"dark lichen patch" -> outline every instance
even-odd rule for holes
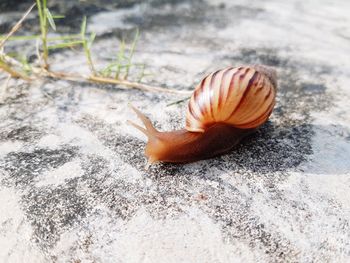
[[[220,28],[227,26],[227,20],[223,14],[224,13],[228,13],[236,19],[235,23],[239,23],[240,20],[245,19],[263,12],[263,9],[250,7],[241,5],[236,5],[230,8],[223,8],[222,6],[210,5],[204,1],[193,1],[188,5],[181,5],[184,1],[174,0],[176,1],[153,1],[152,5],[148,6],[142,14],[134,14],[125,18],[124,23],[132,24],[138,27],[143,31],[152,30],[161,30],[165,28],[171,28],[188,27],[188,25],[201,27],[205,24],[210,24]],[[167,9],[170,11],[164,12],[163,4],[170,5],[171,3],[172,7]]]
[[[45,126],[41,124],[39,119],[35,119],[36,115],[41,113],[48,109],[51,106],[52,100],[49,99],[42,94],[36,97],[32,95],[33,90],[30,90],[30,85],[27,83],[19,85],[15,84],[8,87],[6,94],[4,97],[4,102],[0,107],[5,111],[5,115],[2,124],[0,125],[1,133],[2,135],[7,134],[14,129],[20,129],[24,126],[30,126],[32,130],[46,131]],[[42,132],[43,134],[46,132]]]
[[[279,56],[277,50],[270,48],[262,48],[256,49],[246,48],[242,48],[233,52],[233,55],[228,56],[224,56],[224,59],[228,59],[236,63],[240,61],[241,61],[245,64],[260,64],[277,67],[283,66],[287,64],[288,60]]]
[[[192,9],[183,11],[180,18],[178,13],[173,13],[161,14],[153,13],[152,15],[148,16],[141,15],[137,16],[130,16],[125,18],[124,22],[135,25],[135,26],[140,27],[143,31],[166,27],[178,27],[186,25],[188,23],[195,23],[199,24],[204,22],[205,18],[203,11],[201,7],[197,9]]]
[[[75,180],[71,180],[68,182],[55,188],[47,187],[31,188],[28,192],[22,196],[21,202],[27,218],[34,229],[33,240],[41,247],[45,250],[54,246],[54,245],[59,239],[61,234],[66,231],[85,216],[91,208],[86,197],[79,191],[77,181]]]
[[[19,7],[25,9],[25,6],[29,6],[30,5],[32,1],[30,0],[15,1],[9,0],[2,0],[0,3],[0,10],[1,8],[2,12],[11,11],[18,11],[18,9]]]
[[[143,143],[139,140],[132,137],[126,136],[122,136],[116,131],[112,125],[104,123],[104,121],[96,118],[90,115],[85,115],[84,117],[76,121],[77,124],[93,133],[105,146],[117,153],[119,157],[123,160],[129,160],[128,164],[129,163],[136,167],[141,167],[145,164],[145,160],[142,154],[142,151],[137,150],[141,148]],[[125,152],[119,148],[124,147]]]
[[[5,96],[1,99],[3,100],[1,104],[0,102],[0,106],[5,107],[11,106],[13,104],[19,104],[24,101],[22,100],[28,96],[30,84],[24,83],[24,84],[14,85],[9,86],[6,91],[6,96]]]
[[[0,32],[9,32],[11,29],[11,23],[9,22],[2,22],[0,25]]]
[[[243,242],[249,244],[250,247],[260,249],[265,253],[267,258],[271,260],[278,260],[281,262],[285,262],[294,257],[299,253],[299,249],[291,242],[276,228],[269,226],[265,227],[265,222],[259,218],[259,214],[252,205],[254,201],[255,196],[259,197],[262,190],[265,191],[269,188],[259,185],[259,179],[255,178],[253,172],[250,177],[245,174],[240,175],[243,179],[244,183],[249,189],[246,193],[239,190],[238,186],[226,183],[224,179],[217,180],[217,186],[208,184],[208,179],[204,179],[196,178],[192,180],[191,188],[197,189],[208,198],[204,201],[198,201],[197,204],[206,214],[222,225],[224,237],[230,240]],[[275,188],[266,194],[268,199],[277,200],[276,205],[283,201],[286,210],[295,211],[296,208],[289,204],[289,200],[281,198],[280,192]],[[232,174],[232,176],[237,176],[237,174]],[[281,246],[282,242],[285,245]]]
[[[293,114],[296,114],[299,118],[294,122],[307,123],[311,122],[310,112],[327,110],[332,104],[332,94],[329,93],[325,84],[321,82],[322,78],[318,82],[308,83],[300,81],[300,74],[309,74],[309,72],[298,72],[297,69],[290,68],[283,71],[279,72],[279,76],[278,103],[276,114],[283,122],[289,122],[294,120]],[[310,92],[310,89],[314,89],[318,86],[318,92]]]
[[[231,170],[243,169],[261,174],[265,173],[267,174],[279,171],[287,171],[291,168],[294,168],[301,164],[312,152],[310,141],[314,133],[312,129],[312,125],[307,124],[296,126],[278,126],[270,122],[262,127],[253,135],[247,138],[231,152],[225,156],[219,158],[224,168]]]
[[[13,129],[9,129],[6,131],[0,132],[0,140],[4,141],[11,140],[11,141],[16,140],[27,142],[33,142],[37,140],[42,137],[44,132],[42,131],[37,128],[27,125],[23,125],[25,126],[15,127]]]
[[[34,179],[43,172],[49,169],[56,168],[60,166],[73,159],[77,154],[78,148],[67,146],[60,149],[55,150],[47,149],[35,149],[30,152],[16,152],[10,153],[1,161],[0,165],[0,169],[6,171],[8,175],[2,181],[3,184],[11,186],[19,186],[24,188],[28,187],[32,184]]]
[[[109,0],[108,3],[101,3],[106,1],[101,1],[93,3],[86,3],[89,1],[83,1],[83,2],[76,0],[68,1],[50,0],[52,1],[47,1],[48,7],[53,13],[61,14],[65,16],[64,19],[56,19],[55,23],[58,28],[60,32],[72,32],[76,33],[80,26],[83,16],[90,16],[96,13],[101,11],[106,10],[106,6],[112,6]],[[20,4],[16,1],[11,1],[5,0],[5,2],[1,1],[0,6],[8,10],[20,11],[24,13],[34,1],[22,0]],[[37,33],[41,31],[38,24],[38,14],[33,10],[31,17],[27,18],[25,23],[23,25],[23,29],[18,32],[29,31],[33,33]],[[3,32],[8,32],[13,24],[5,28]],[[14,23],[18,20],[14,19]]]
[[[124,219],[130,218],[134,213],[137,206],[134,205],[135,196],[132,194],[136,194],[138,189],[133,185],[119,178],[118,170],[114,170],[110,168],[110,164],[102,157],[94,155],[88,155],[82,163],[82,168],[84,171],[84,175],[79,179],[80,183],[89,189],[89,199],[94,201],[92,203],[100,204],[104,204],[116,217]],[[134,198],[127,198],[132,196]]]
[[[301,86],[303,90],[305,93],[314,94],[323,94],[325,93],[327,88],[326,87],[324,84],[310,83],[302,83]]]
[[[182,211],[181,206],[184,206],[184,202],[190,200],[190,194],[188,194],[188,189],[179,187],[182,182],[180,177],[169,177],[163,180],[160,178],[151,184],[147,185],[145,181],[152,179],[149,176],[140,178],[136,181],[123,179],[128,174],[121,174],[119,170],[111,170],[107,161],[100,157],[96,156],[88,156],[86,160],[83,164],[84,175],[79,178],[80,183],[89,189],[89,195],[85,195],[92,201],[91,205],[95,204],[104,204],[113,215],[124,220],[128,220],[142,207],[146,208],[154,218],[162,218],[166,217],[170,214],[180,213]]]
[[[146,208],[151,215],[156,218],[163,218],[183,211],[181,207],[185,206],[185,202],[190,200],[191,195],[188,188],[181,187],[183,176],[172,176],[159,178],[155,178],[151,175],[142,177],[135,181],[124,180],[124,178],[128,174],[120,174],[120,170],[111,170],[108,166],[108,162],[102,158],[97,156],[89,156],[83,164],[84,175],[79,179],[83,185],[90,189],[90,195],[89,199],[98,204],[104,204],[116,217],[128,220],[142,207]],[[152,184],[145,184],[147,180],[153,180]]]
[[[73,1],[50,1],[49,4],[50,4],[49,8],[53,11],[57,13],[65,15],[64,19],[57,20],[56,24],[61,32],[72,32],[76,33],[80,26],[82,22],[84,16],[89,17],[97,13],[102,11],[106,11],[109,6],[111,6],[111,1],[108,3],[102,3],[108,1],[101,1],[95,2],[89,1],[79,1],[75,0]]]

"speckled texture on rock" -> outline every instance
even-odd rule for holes
[[[0,106],[0,262],[244,262],[346,262],[350,260],[350,109],[349,105],[350,39],[348,10],[350,6],[347,1],[338,1],[337,5],[324,0],[315,3],[311,1],[235,1],[156,1],[126,1],[120,6],[103,2],[89,9],[89,2],[78,8],[73,2],[65,6],[53,1],[53,8],[68,13],[85,7],[90,10],[89,29],[96,31],[101,40],[94,43],[93,52],[98,67],[106,64],[115,53],[116,44],[122,35],[129,39],[137,26],[141,28],[141,37],[136,52],[136,62],[146,62],[148,71],[154,74],[146,77],[148,83],[180,89],[192,89],[202,76],[215,69],[233,65],[262,63],[276,68],[279,75],[277,105],[269,121],[229,154],[212,159],[184,165],[156,164],[146,171],[144,153],[145,137],[126,123],[127,119],[138,120],[127,106],[130,102],[151,118],[157,128],[165,131],[183,127],[186,104],[166,105],[183,97],[165,94],[146,93],[135,90],[123,90],[108,86],[49,80],[31,85],[12,80]],[[51,60],[53,69],[87,72],[84,56],[77,51],[54,52]],[[72,31],[73,20],[61,25],[65,31]],[[26,44],[20,43],[9,49],[26,48]],[[31,22],[26,28],[36,31]],[[9,23],[5,18],[1,23]]]

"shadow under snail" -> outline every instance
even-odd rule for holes
[[[161,132],[155,129],[150,120],[138,110],[131,106],[143,123],[145,128],[130,121],[128,122],[145,134],[149,138],[145,151],[149,164],[159,161],[177,163],[191,162],[216,156],[228,152],[246,136],[250,134],[267,121],[274,107],[277,87],[276,71],[269,67],[261,65],[251,65],[253,66],[230,67],[216,71],[206,76],[195,88],[188,105],[186,117],[186,124],[184,129],[167,132]]]

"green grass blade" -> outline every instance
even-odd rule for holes
[[[83,19],[81,26],[81,30],[80,33],[82,38],[85,39],[86,30],[87,20],[86,16],[84,16]]]
[[[82,41],[80,40],[76,41],[74,41],[61,43],[54,45],[48,46],[48,49],[52,50],[55,49],[69,48],[79,45],[83,44],[82,43]]]
[[[95,39],[96,35],[96,34],[94,31],[92,34],[91,32],[90,38],[87,44],[88,49],[91,49],[91,47]]]
[[[51,27],[55,32],[56,30],[56,25],[54,21],[54,19],[51,13],[48,8],[45,8],[45,11],[47,19]]]
[[[26,55],[23,55],[20,59],[21,64],[22,62],[22,67],[23,71],[27,74],[30,74],[32,72],[32,68],[28,60]]]
[[[55,19],[60,19],[65,18],[65,15],[52,15],[52,18]]]
[[[129,60],[131,60],[134,54],[136,47],[139,37],[139,30],[137,27],[133,42],[132,43],[131,49],[130,51]]]
[[[168,107],[174,105],[179,104],[186,101],[190,99],[192,97],[185,97],[187,98],[183,99],[167,104],[166,107]]]
[[[70,35],[65,35],[54,37],[47,38],[48,41],[68,40],[80,39],[80,35],[74,34]],[[17,41],[35,40],[41,37],[41,35],[29,35],[27,36],[11,36],[8,40]],[[0,35],[0,40],[5,39],[6,37],[6,35]]]
[[[41,36],[39,35],[32,35],[28,36],[12,36],[8,39],[14,41],[19,41],[32,40],[36,39]],[[6,37],[6,35],[0,35],[0,40],[5,39]]]
[[[124,78],[127,79],[127,78],[129,74],[130,66],[131,68],[132,64],[131,62],[134,55],[134,54],[139,37],[139,30],[137,27],[133,42],[132,43],[132,44],[129,55],[128,62],[128,66],[126,70]]]
[[[37,5],[38,9],[40,24],[41,37],[43,54],[42,55],[43,63],[44,63],[43,67],[47,69],[48,67],[48,56],[49,54],[47,44],[47,34],[48,30],[47,21],[47,12],[45,11],[47,6],[47,1],[45,0],[36,0]]]
[[[42,24],[43,20],[43,15],[42,11],[41,0],[36,0],[38,11],[40,24]]]
[[[121,71],[121,66],[125,57],[125,43],[124,39],[122,39],[117,56],[117,67],[115,75],[115,79],[118,79]]]
[[[91,55],[90,48],[95,37],[95,36],[94,32],[90,37],[90,45],[86,37],[87,19],[84,15],[81,27],[80,35],[81,35],[82,44],[85,54],[87,60],[91,71],[94,76],[96,73],[96,72],[92,59]]]
[[[54,37],[48,38],[49,41],[66,40],[80,40],[80,35],[76,34],[71,34],[73,35],[65,35]]]
[[[145,74],[145,64],[142,64],[141,67],[141,71],[140,75],[138,79],[138,83],[139,81],[140,83],[145,75],[144,72]]]

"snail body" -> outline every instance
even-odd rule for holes
[[[274,70],[265,66],[255,65],[235,68],[231,67],[216,71],[206,76],[197,86],[192,95],[187,108],[185,129],[168,132],[161,132],[155,129],[149,119],[137,109],[132,107],[143,123],[145,128],[132,122],[128,122],[141,131],[149,138],[145,151],[149,164],[159,161],[170,162],[190,162],[213,157],[228,152],[246,136],[252,133],[268,119],[271,114],[275,104],[276,90],[276,74]]]

